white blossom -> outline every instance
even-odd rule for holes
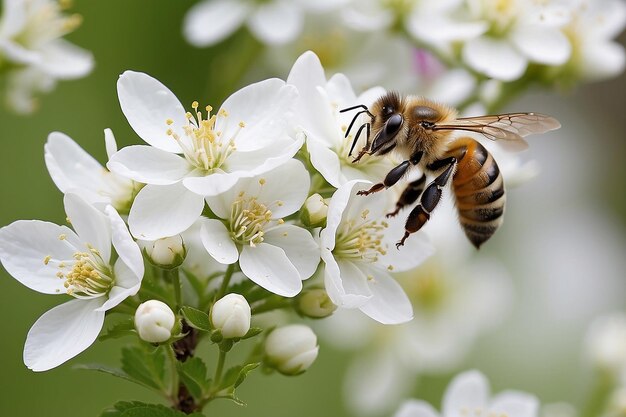
[[[606,372],[614,377],[626,377],[626,314],[618,312],[597,317],[592,323],[587,332],[585,340],[586,356],[590,363],[597,369]]]
[[[230,293],[215,302],[211,310],[210,320],[214,327],[219,330],[224,338],[239,338],[244,336],[250,328],[251,316],[251,311],[250,306],[245,298],[241,294]]]
[[[187,249],[183,237],[180,235],[176,235],[155,240],[156,241],[144,241],[140,240],[137,242],[151,263],[165,269],[171,269],[180,266],[184,261],[187,253]]]
[[[170,307],[166,304],[158,300],[149,300],[140,304],[135,313],[134,318],[135,327],[141,339],[150,343],[159,343],[167,341],[172,336],[171,332],[175,324],[176,317]]]
[[[305,371],[312,365],[318,354],[319,348],[317,344],[317,337],[310,327],[300,324],[293,324],[280,327],[272,331],[267,338],[265,342],[265,353],[267,362],[281,373],[288,375],[296,375]]]
[[[127,71],[118,80],[118,94],[122,109],[131,126],[139,136],[152,146],[137,145],[123,148],[110,158],[107,167],[112,171],[147,185],[137,194],[130,211],[128,222],[132,234],[139,239],[152,240],[180,233],[190,227],[199,217],[204,207],[204,197],[226,192],[241,178],[253,176],[267,171],[289,160],[302,145],[288,135],[290,110],[297,95],[296,89],[277,79],[270,79],[247,86],[230,96],[216,113],[211,115],[212,107],[207,105],[205,116],[196,101],[192,105],[194,114],[186,112],[174,94],[157,80],[143,73]]]
[[[47,222],[39,221],[17,221],[0,229],[0,259],[6,271],[27,287],[44,294],[70,294],[74,299],[53,308],[38,319],[29,331],[24,350],[24,362],[33,371],[43,371],[56,367],[80,353],[94,342],[103,325],[105,313],[139,290],[144,271],[143,260],[139,249],[129,233],[122,219],[112,206],[106,206],[104,213],[91,206],[76,194],[66,193],[64,199],[66,213],[74,230]],[[111,246],[116,250],[117,259],[113,264]]]

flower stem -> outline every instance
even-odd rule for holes
[[[174,268],[169,270],[165,270],[165,274],[169,277],[174,288],[175,301],[176,305],[176,311],[180,310],[182,305],[181,283],[178,268]]]
[[[220,349],[219,352],[218,360],[214,377],[214,384],[215,390],[217,390],[221,381],[222,374],[224,366],[226,356],[226,352]]]
[[[166,350],[168,358],[170,362],[171,370],[171,378],[169,390],[170,391],[169,395],[172,402],[175,406],[178,402],[179,380],[177,370],[177,361],[175,353],[172,345],[169,345]]]
[[[222,280],[222,281],[221,285],[216,295],[216,300],[218,300],[224,296],[226,292],[231,278],[234,272],[235,264],[229,264]]]
[[[593,386],[591,388],[581,413],[581,417],[595,417],[603,414],[606,407],[608,398],[614,385],[614,381],[611,375],[605,372],[597,372],[594,378]]]

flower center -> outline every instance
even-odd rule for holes
[[[37,47],[51,40],[59,38],[77,29],[82,22],[82,16],[77,14],[67,15],[63,15],[63,10],[68,9],[71,5],[71,1],[67,0],[61,0],[57,2],[51,1],[43,3],[39,1],[26,1],[26,9],[27,20],[21,31],[14,39],[17,43],[27,47]]]
[[[379,255],[385,255],[387,250],[387,245],[383,244],[384,230],[388,227],[388,223],[384,221],[366,221],[370,211],[366,209],[361,214],[361,221],[350,220],[344,223],[344,227],[338,231],[335,248],[332,253],[337,257],[363,260],[371,263],[378,261]]]
[[[411,273],[402,282],[404,288],[407,293],[414,302],[414,306],[423,311],[434,312],[440,310],[447,300],[451,295],[451,289],[446,281],[444,272],[438,262],[431,260],[427,260],[419,269]]]
[[[230,226],[230,233],[234,241],[243,245],[248,244],[253,247],[263,242],[265,232],[269,228],[284,223],[284,219],[274,219],[271,209],[265,204],[258,201],[256,196],[246,197],[244,192],[241,192],[238,197],[231,205]],[[278,201],[274,204],[281,206],[282,202]],[[265,182],[262,178],[260,182],[262,186]]]
[[[103,259],[99,251],[92,246],[88,244],[89,252],[75,252],[73,255],[74,260],[73,265],[68,265],[64,262],[57,262],[58,271],[56,274],[57,277],[65,280],[64,286],[67,290],[67,294],[80,299],[84,299],[95,298],[107,295],[110,290],[114,285],[115,281],[113,272],[110,267]],[[51,262],[51,257],[49,256],[44,259],[44,264]]]
[[[483,15],[490,23],[489,34],[496,37],[504,36],[514,24],[519,13],[519,8],[516,1],[506,0],[483,0]]]
[[[234,135],[229,138],[224,138],[221,130],[215,131],[216,123],[220,118],[220,125],[227,131],[229,119],[228,111],[221,109],[217,114],[211,115],[212,107],[206,105],[207,116],[203,118],[202,112],[198,110],[199,103],[195,100],[192,104],[195,114],[188,112],[186,116],[189,125],[183,126],[184,136],[182,137],[168,127],[167,134],[173,137],[179,144],[187,161],[198,169],[208,172],[218,169],[225,163],[227,159],[236,149],[235,140],[241,129],[245,127],[245,123],[240,121]],[[168,119],[166,123],[170,126],[174,120]]]
[[[461,407],[459,416],[466,417],[509,417],[509,414],[505,412],[496,412],[480,407]]]

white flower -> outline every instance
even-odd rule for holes
[[[139,290],[144,271],[143,260],[140,251],[117,212],[110,205],[105,208],[105,215],[74,194],[68,193],[64,197],[65,209],[74,229],[41,221],[18,221],[0,229],[0,259],[6,271],[27,287],[39,292],[49,294],[68,294],[75,298],[50,310],[38,319],[28,333],[24,351],[24,362],[33,371],[43,371],[56,367],[80,353],[94,342],[103,325],[105,313]],[[112,245],[118,257],[112,265]]]
[[[238,261],[242,272],[255,283],[268,290],[282,296],[293,297],[302,290],[302,280],[309,278],[315,271],[319,262],[319,248],[308,231],[300,227],[284,222],[283,218],[288,216],[300,209],[308,193],[310,180],[308,173],[300,161],[292,160],[260,176],[240,179],[235,186],[220,195],[206,198],[210,208],[219,219],[203,219],[202,232],[202,241],[209,254],[218,261],[224,264],[232,264]]]
[[[176,318],[170,307],[166,304],[158,300],[149,300],[140,304],[135,313],[134,319],[135,327],[141,339],[151,343],[159,343],[167,341],[171,336],[171,332],[174,326]]]
[[[448,386],[444,395],[441,414],[437,412],[430,404],[424,401],[410,400],[404,403],[393,417],[458,417],[466,415],[471,415],[477,417],[502,416],[513,417],[538,417],[539,401],[532,395],[517,391],[504,391],[492,397],[490,391],[489,383],[483,374],[477,371],[468,371],[456,376]]]
[[[124,214],[128,213],[134,197],[142,185],[111,172],[104,167],[68,136],[59,132],[51,132],[48,137],[44,150],[45,162],[51,177],[56,186],[64,193],[71,192],[79,195],[88,202],[98,208],[103,209],[106,205],[110,204],[119,212]],[[111,129],[104,129],[106,151],[109,158],[117,151],[117,146]]]
[[[405,219],[400,215],[386,221],[385,216],[393,207],[393,202],[387,197],[391,194],[383,192],[365,197],[356,195],[357,190],[369,187],[368,183],[355,180],[345,184],[334,193],[329,206],[326,228],[320,232],[320,244],[325,265],[324,272],[325,287],[333,303],[344,308],[358,308],[367,315],[384,324],[392,324],[406,322],[412,318],[412,308],[409,300],[400,286],[390,275],[389,271],[404,271],[416,266],[433,253],[433,249],[422,234],[418,233],[407,240],[405,247],[398,251],[394,244],[403,236]]]
[[[0,61],[7,62],[16,67],[8,72],[8,103],[19,112],[26,113],[34,110],[35,106],[32,95],[39,92],[47,92],[53,88],[56,80],[81,78],[89,73],[93,67],[93,57],[90,53],[62,39],[63,36],[75,30],[81,22],[81,17],[77,15],[64,15],[60,2],[49,0],[4,0],[0,22]]]
[[[319,59],[314,53],[309,51],[301,55],[295,62],[287,79],[287,83],[296,86],[299,92],[299,97],[296,108],[296,116],[297,122],[306,135],[307,147],[312,164],[332,186],[338,187],[350,180],[357,179],[378,180],[384,177],[393,166],[389,159],[382,157],[364,158],[357,164],[351,163],[359,149],[358,143],[352,158],[348,156],[349,150],[360,123],[356,123],[349,136],[345,139],[345,133],[355,113],[338,113],[341,109],[360,104],[368,106],[385,92],[380,88],[370,89],[358,97],[354,93],[348,79],[342,74],[337,74],[327,81]],[[360,143],[365,142],[365,134],[363,130]]]
[[[118,94],[122,110],[131,126],[139,136],[152,146],[128,146],[112,156],[107,166],[112,171],[147,185],[138,193],[131,208],[128,222],[132,234],[140,239],[152,240],[180,233],[188,228],[199,218],[204,206],[204,196],[218,194],[231,188],[239,178],[248,177],[267,171],[290,159],[302,145],[288,136],[290,110],[297,95],[296,89],[277,79],[269,79],[243,88],[229,97],[216,114],[210,115],[213,108],[206,106],[207,115],[203,116],[196,101],[192,105],[194,114],[186,112],[174,94],[157,80],[143,73],[127,71],[118,80]]]
[[[250,306],[245,298],[239,294],[232,293],[227,295],[216,301],[211,310],[211,322],[215,328],[220,330],[223,337],[227,339],[234,338],[240,338],[244,336],[250,328],[251,316],[251,311]]]
[[[184,240],[181,235],[176,235],[174,236],[158,239],[154,241],[138,241],[138,243],[150,261],[154,264],[162,268],[169,269],[178,267],[184,262],[187,252]]]
[[[272,331],[265,341],[265,351],[267,362],[280,372],[286,375],[296,375],[305,371],[312,365],[318,354],[319,348],[317,344],[317,338],[314,332],[308,326],[300,324],[293,324],[277,328]]]
[[[329,11],[347,0],[328,0],[311,2],[307,0],[296,1],[282,0],[273,0],[262,2],[239,0],[206,0],[199,3],[190,9],[185,18],[183,31],[186,38],[191,44],[199,47],[212,45],[221,41],[229,36],[234,32],[245,22],[253,35],[264,43],[270,45],[284,44],[293,41],[300,33],[302,29],[306,12],[322,12]]]
[[[302,209],[301,216],[305,224],[309,227],[318,227],[324,225],[325,223],[328,210],[328,201],[323,198],[320,194],[316,193],[307,198]]]
[[[589,328],[585,339],[586,351],[586,355],[594,367],[615,376],[620,376],[620,374],[626,377],[626,314],[619,312],[602,316],[595,319]]]

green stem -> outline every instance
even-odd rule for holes
[[[594,378],[593,384],[581,412],[580,417],[596,417],[602,415],[606,407],[608,399],[614,385],[614,378],[607,372],[597,372]]]
[[[286,308],[290,306],[292,301],[288,299],[282,298],[272,298],[267,299],[261,304],[252,307],[251,312],[253,314],[258,314],[278,309]]]
[[[230,280],[234,272],[235,266],[235,264],[229,264],[222,280],[222,283],[216,295],[216,300],[218,300],[222,298],[226,293]]]
[[[218,388],[221,381],[222,374],[224,366],[226,356],[226,352],[220,349],[219,351],[219,355],[216,369],[214,377],[214,385],[216,392]]]
[[[170,362],[171,372],[171,385],[169,388],[170,393],[169,394],[170,399],[175,406],[178,402],[179,379],[177,369],[177,361],[175,353],[171,344],[166,348],[168,358]]]
[[[176,311],[180,310],[182,305],[181,283],[178,268],[174,268],[169,270],[165,270],[167,274],[171,280],[174,290],[176,306]]]

